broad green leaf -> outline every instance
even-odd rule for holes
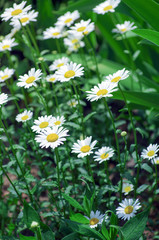
[[[33,221],[38,222],[39,224],[40,220],[38,213],[25,201],[24,204],[23,215],[23,219],[28,228],[30,228],[31,225]]]
[[[78,233],[72,233],[68,235],[61,239],[64,240],[77,240],[78,238]]]
[[[146,163],[145,163],[141,165],[141,168],[145,170],[150,173],[154,172],[153,171],[153,169]]]
[[[22,236],[24,235],[20,234],[20,240],[36,240],[36,237]]]
[[[51,0],[37,0],[37,9],[39,13],[38,16],[38,27],[48,27],[52,24],[53,26],[54,20],[54,15],[52,13],[53,9],[53,5]],[[47,24],[49,23],[50,25]]]
[[[97,113],[95,112],[91,112],[91,113],[84,117],[84,122],[85,122],[89,119],[94,115]]]
[[[62,195],[66,201],[68,201],[70,204],[71,205],[77,209],[81,211],[84,211],[83,207],[74,199],[71,197],[63,193],[62,194]]]
[[[144,184],[142,185],[138,188],[137,187],[137,192],[138,194],[142,192],[148,188],[150,186],[146,184]]]
[[[81,214],[79,213],[75,214],[72,214],[70,217],[71,221],[74,221],[79,223],[88,224],[89,222],[89,220]]]
[[[136,29],[132,31],[141,37],[152,42],[153,43],[159,46],[159,32],[153,30],[147,29]]]
[[[101,234],[95,230],[89,227],[90,226],[79,225],[79,230],[75,230],[77,229],[74,230],[80,233],[80,234],[86,236],[86,237],[90,237],[101,240],[105,240],[105,237]]]
[[[54,234],[50,228],[50,227],[45,224],[41,223],[40,226],[41,228],[42,240],[50,240],[48,239],[53,240],[55,239],[55,238]]]

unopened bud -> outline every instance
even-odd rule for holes
[[[124,137],[128,134],[127,133],[126,131],[122,131],[121,134],[122,137]]]
[[[34,228],[39,226],[39,223],[34,221],[31,223],[31,228]]]

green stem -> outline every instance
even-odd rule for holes
[[[46,111],[47,115],[49,115],[49,111],[48,106],[43,96],[42,97],[38,89],[39,88],[34,87],[35,91],[36,91],[39,98],[43,104]]]
[[[40,227],[37,227],[36,230],[36,240],[42,240],[42,237]]]
[[[56,38],[55,40],[56,42],[57,51],[60,55],[61,53],[61,48],[59,43],[59,39]]]
[[[88,173],[92,174],[91,175],[92,181],[95,189],[95,183],[92,170],[90,162],[90,159],[88,155],[87,156],[87,165]]]

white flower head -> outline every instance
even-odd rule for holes
[[[83,75],[83,71],[84,67],[81,67],[81,64],[78,64],[71,62],[69,63],[64,66],[63,66],[56,72],[57,78],[60,82],[66,82],[76,77],[81,77]]]
[[[94,86],[91,90],[92,91],[85,91],[88,93],[87,98],[88,100],[92,102],[92,101],[96,101],[104,97],[110,97],[114,96],[110,93],[117,91],[117,83],[112,83],[108,81],[103,81],[103,82],[98,84],[98,86]]]
[[[46,78],[46,81],[49,82],[54,83],[58,81],[57,78],[56,74],[50,74],[52,75],[48,75]]]
[[[94,161],[99,161],[97,162],[101,163],[110,159],[114,154],[114,150],[112,148],[108,147],[102,147],[102,148],[95,152]]]
[[[91,32],[94,31],[94,23],[90,21],[92,20],[90,19],[86,20],[88,21],[81,20],[78,24],[77,22],[74,26],[72,26],[68,32],[70,34],[77,35],[75,36],[79,35],[79,36],[83,35],[87,35]]]
[[[145,159],[149,159],[150,160],[156,157],[157,157],[157,153],[159,150],[159,145],[155,144],[151,144],[146,148],[148,149],[144,149],[141,154],[141,158]]]
[[[83,37],[83,35],[76,35],[76,36],[71,34],[71,35],[69,34],[67,38],[64,39],[64,45],[69,48],[67,49],[71,52],[77,52],[79,48],[86,46],[84,45],[86,44],[82,41],[81,40]]]
[[[104,220],[105,214],[101,214],[100,211],[97,210],[96,212],[92,211],[91,210],[90,217],[90,218],[86,216],[85,217],[89,220],[89,224],[91,228],[93,228],[97,227],[98,224],[102,224],[103,220]]]
[[[103,15],[108,12],[115,12],[115,8],[118,6],[121,1],[122,0],[108,0],[106,1],[105,1],[102,3],[96,6],[93,10],[95,13],[99,14],[103,14]]]
[[[69,61],[70,60],[66,57],[62,57],[62,58],[56,60],[50,65],[49,69],[52,71],[56,70],[67,64]]]
[[[60,127],[55,126],[55,127],[47,129],[48,130],[45,130],[38,135],[37,135],[35,139],[39,144],[40,142],[40,147],[43,148],[45,147],[46,148],[50,147],[54,149],[55,148],[64,143],[65,140],[66,142],[66,136],[68,136],[68,130],[64,129],[66,128]]]
[[[31,68],[33,69],[29,70],[28,74],[24,74],[24,76],[19,76],[18,82],[19,81],[17,84],[17,86],[27,88],[29,88],[33,86],[37,86],[36,81],[40,79],[42,74],[41,70],[38,69],[37,71],[35,68]]]
[[[124,182],[122,186],[122,193],[123,191],[124,195],[128,195],[129,193],[129,192],[133,191],[134,188],[132,184]]]
[[[23,1],[19,4],[14,3],[13,5],[14,6],[10,8],[6,8],[4,12],[1,16],[2,20],[7,21],[12,18],[18,18],[20,14],[25,13],[31,9],[31,5],[29,5],[25,7],[25,6],[27,2],[28,1]]]
[[[79,18],[80,16],[79,12],[76,10],[75,11],[71,13],[72,12],[67,12],[62,16],[60,16],[57,20],[56,24],[54,25],[58,26],[63,27],[67,26],[68,27],[73,24],[75,20]]]
[[[76,99],[72,99],[68,101],[67,104],[71,107],[76,107],[78,105],[78,101]]]
[[[58,127],[63,125],[65,121],[65,120],[64,116],[59,117],[61,116],[56,116],[58,117],[53,117],[53,124],[54,126],[58,126]]]
[[[115,29],[112,30],[112,32],[123,34],[126,32],[127,32],[136,28],[138,27],[132,25],[134,25],[134,22],[131,23],[130,21],[126,21],[122,24],[117,24]]]
[[[0,93],[0,106],[3,105],[3,104],[8,102],[8,95],[4,93]]]
[[[56,39],[54,38],[58,39],[62,37],[62,31],[61,27],[57,26],[59,27],[50,27],[46,29],[43,33],[43,38],[46,39],[52,39],[50,38],[54,39]]]
[[[11,51],[12,47],[19,45],[15,42],[14,43],[15,39],[13,38],[9,39],[3,39],[0,43],[0,52],[7,51],[5,50]]]
[[[37,21],[38,12],[36,12],[33,10],[25,13],[20,14],[18,20],[17,18],[13,18],[11,21],[10,25],[11,25],[15,28],[19,28],[22,26],[20,25],[25,26],[31,22],[33,22]]]
[[[36,120],[34,120],[34,124],[31,128],[34,132],[39,133],[42,131],[47,129],[53,127],[53,116],[51,115],[49,116],[45,115],[45,116],[38,117],[38,119]]]
[[[155,157],[157,158],[151,159],[152,164],[154,164],[158,165],[159,163],[159,157]]]
[[[13,37],[16,33],[16,32],[20,30],[21,26],[14,28],[12,28],[10,33],[5,36],[5,39],[9,39]]]
[[[133,217],[134,217],[137,211],[141,206],[138,199],[134,202],[133,199],[125,199],[118,205],[120,205],[116,210],[116,211],[118,218],[125,219],[123,220],[128,220]]]
[[[124,67],[122,70],[119,70],[115,73],[111,75],[110,73],[109,75],[105,77],[106,79],[104,80],[108,81],[107,80],[111,82],[112,83],[118,83],[120,81],[125,79],[129,77],[130,73],[127,69],[126,71]]]
[[[17,115],[16,117],[16,121],[21,122],[25,122],[31,119],[33,115],[33,111],[32,113],[29,109],[29,111],[25,110],[24,112]]]
[[[10,78],[11,78],[15,71],[14,69],[5,68],[5,69],[0,71],[0,82],[3,82]]]
[[[72,148],[72,152],[74,153],[78,153],[78,158],[79,158],[83,157],[82,158],[93,153],[94,146],[95,146],[97,142],[96,140],[92,142],[91,143],[92,139],[92,136],[88,137],[87,137],[83,140],[77,140],[77,143],[74,143]]]

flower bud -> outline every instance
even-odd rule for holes
[[[126,131],[122,131],[121,134],[122,137],[124,137],[128,134],[127,133]]]

